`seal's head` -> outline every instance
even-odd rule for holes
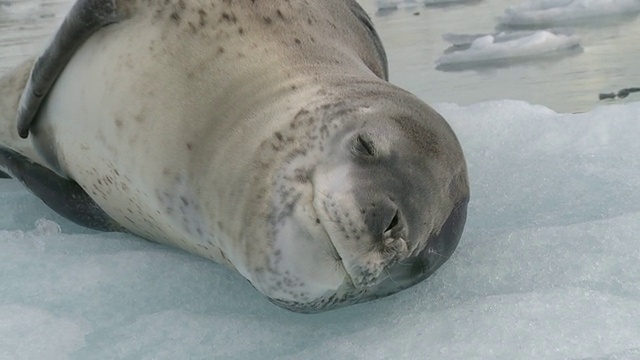
[[[394,88],[385,92],[378,91],[376,96],[352,94],[348,101],[338,101],[302,111],[291,124],[292,128],[309,124],[309,129],[304,138],[308,141],[292,138],[275,182],[276,191],[273,195],[274,210],[270,218],[274,229],[262,266],[248,276],[254,285],[275,303],[290,310],[301,312],[317,312],[390,295],[424,280],[450,257],[458,243],[464,226],[469,192],[466,166],[462,150],[452,130],[441,116],[424,103],[406,92]],[[288,135],[280,132],[277,138],[286,139]]]

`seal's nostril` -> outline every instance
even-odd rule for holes
[[[372,239],[376,244],[385,243],[391,239],[397,239],[403,236],[405,230],[406,224],[403,218],[401,209],[391,200],[387,198],[379,198],[377,199],[368,199],[369,202],[363,212],[364,227],[367,233],[367,237]]]
[[[391,220],[391,221],[383,233],[386,235],[394,229],[399,223],[399,218],[398,211],[396,210],[392,219]]]
[[[358,135],[356,139],[357,144],[357,148],[358,148],[360,153],[366,154],[368,156],[374,156],[376,152],[372,141],[367,137],[363,135]]]

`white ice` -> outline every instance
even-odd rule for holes
[[[545,107],[503,99],[464,107],[452,104],[435,105],[456,131],[467,157],[472,193],[467,225],[462,240],[452,259],[427,281],[391,297],[317,315],[300,315],[281,310],[263,298],[241,277],[209,261],[124,234],[90,232],[61,219],[13,181],[0,179],[0,298],[0,359],[439,359],[640,359],[640,140],[640,102],[602,106],[583,114],[558,114]]]
[[[640,0],[526,0],[521,3],[511,6],[505,10],[505,13],[499,18],[499,22],[503,25],[512,26],[550,26],[587,19],[590,19],[591,22],[612,16],[627,15],[631,15],[640,12]],[[587,25],[590,22],[582,22]]]
[[[465,46],[461,49],[446,53],[436,61],[436,66],[459,64],[486,63],[511,59],[532,59],[554,55],[561,51],[579,47],[581,37],[569,33],[546,30],[538,31],[504,32],[495,34],[479,35],[445,34],[443,38],[456,46]]]

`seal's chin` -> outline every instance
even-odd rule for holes
[[[317,206],[316,198],[313,202],[313,208],[318,223],[321,228],[330,251],[331,255],[335,262],[336,267],[339,268],[344,276],[343,283],[341,288],[355,289],[354,280],[348,270],[345,263],[345,259],[336,246],[338,239],[336,239],[336,231],[330,231],[326,224],[331,221],[325,213],[322,208]]]
[[[466,218],[468,197],[457,203],[439,232],[430,236],[424,249],[417,250],[407,258],[387,268],[371,286],[364,288],[356,288],[351,281],[345,281],[338,289],[326,292],[327,294],[308,302],[300,302],[269,299],[275,304],[291,311],[303,313],[317,313],[358,303],[369,301],[391,295],[421,282],[431,275],[443,264],[447,261],[454,251],[461,237]],[[344,278],[350,279],[349,275]]]

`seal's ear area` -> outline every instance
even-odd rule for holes
[[[31,71],[30,77],[20,99],[17,120],[17,126],[18,134],[23,138],[28,137],[29,131],[42,102],[74,54],[89,37],[103,27],[120,21],[132,15],[134,0],[77,0],[69,12],[46,50],[36,61]]]
[[[22,183],[48,206],[60,215],[79,225],[101,231],[126,231],[120,226],[95,203],[89,196],[76,182],[60,177],[52,171],[34,162],[18,153],[4,147],[0,146],[0,170],[9,174],[14,178]]]
[[[374,141],[369,134],[362,132],[353,135],[350,140],[350,149],[354,157],[359,158],[374,158],[378,154],[378,150],[376,145]]]

